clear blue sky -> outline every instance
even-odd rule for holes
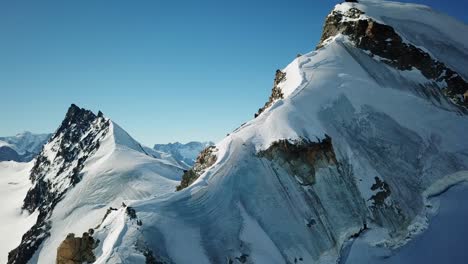
[[[222,1],[218,0],[180,1],[143,0],[137,1],[103,0],[11,1],[1,0],[0,8],[0,135],[13,135],[20,131],[53,132],[61,122],[68,107],[72,102],[94,111],[100,110],[119,124],[138,140],[148,145],[173,141],[206,140],[218,140],[242,123],[252,118],[257,109],[264,104],[270,93],[275,70],[284,67],[298,54],[313,50],[320,36],[324,18],[338,1],[308,0],[250,0]],[[468,0],[418,0],[424,3],[467,22]]]

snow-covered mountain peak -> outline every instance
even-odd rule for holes
[[[130,220],[118,228],[121,240],[107,240],[117,248],[129,248],[138,241],[154,252],[149,256],[141,251],[126,251],[118,254],[118,259],[130,261],[138,254],[141,263],[148,259],[169,263],[336,263],[347,243],[369,231],[379,234],[372,243],[389,249],[400,246],[426,227],[429,220],[426,189],[440,189],[465,180],[468,166],[466,135],[468,124],[464,108],[466,101],[459,96],[466,87],[465,79],[461,78],[467,60],[464,43],[460,44],[450,35],[447,41],[434,32],[443,30],[435,22],[443,16],[416,5],[404,5],[383,1],[361,1],[353,3],[338,5],[326,19],[322,41],[318,49],[298,57],[285,68],[276,72],[271,95],[267,102],[256,114],[256,118],[244,124],[214,146],[203,152],[193,169],[186,172],[178,192],[168,197],[148,199],[132,205],[143,225],[136,228]],[[425,24],[416,23],[415,15],[428,15]],[[451,52],[436,49],[439,42],[453,48]],[[459,22],[452,22],[459,25],[460,34],[468,35]],[[413,31],[422,32],[409,38],[406,34]],[[110,260],[104,254],[99,261]]]
[[[468,71],[464,65],[468,58],[468,37],[463,32],[468,32],[468,26],[444,15],[436,12],[425,6],[383,1],[361,1],[357,3],[344,3],[337,5],[326,20],[319,48],[323,47],[344,35],[352,45],[364,51],[376,61],[382,62],[404,74],[405,78],[417,83],[423,88],[412,91],[445,108],[449,107],[441,100],[447,99],[452,103],[462,107],[462,111],[467,112],[468,102]]]
[[[67,233],[58,235],[53,231],[67,232],[67,230],[56,226],[64,223],[73,222],[73,228],[91,228],[90,224],[87,219],[81,226],[79,220],[90,211],[75,211],[74,208],[92,206],[88,210],[106,211],[108,205],[117,206],[123,201],[129,199],[139,199],[153,195],[154,191],[161,189],[154,194],[162,195],[166,192],[173,192],[183,170],[169,161],[150,157],[144,150],[141,145],[119,126],[104,116],[102,112],[97,114],[72,104],[68,110],[62,123],[37,157],[31,170],[30,175],[32,186],[27,193],[22,208],[29,212],[38,214],[37,221],[24,235],[21,244],[9,254],[8,263],[24,264],[33,257],[39,247],[47,247],[41,244],[46,240],[50,243],[59,243]],[[92,225],[97,225],[103,214],[98,213]],[[53,220],[58,218],[63,219],[74,216],[79,215],[75,220]],[[51,264],[52,258],[44,261]],[[46,258],[51,256],[44,252]],[[54,244],[55,250],[58,245]]]
[[[110,120],[73,105],[59,129],[38,158],[31,174],[32,185],[25,202],[25,208],[38,214],[38,222],[24,235],[21,245],[9,254],[9,263],[53,263],[58,247],[70,232],[79,234],[94,226],[95,237],[102,241],[93,251],[99,263],[348,263],[346,252],[357,238],[371,249],[389,252],[404,244],[428,227],[432,213],[438,209],[429,200],[452,186],[468,179],[468,143],[465,139],[468,125],[464,98],[460,97],[465,88],[466,44],[452,34],[437,34],[444,29],[436,23],[444,16],[420,6],[381,1],[349,1],[336,7],[326,19],[322,40],[318,49],[298,57],[285,68],[275,72],[271,96],[255,117],[231,133],[219,143],[202,151],[192,169],[184,171],[171,161],[152,158],[162,157],[162,153],[150,153]],[[468,36],[468,31],[458,22],[450,20],[461,35]],[[388,261],[380,256],[377,261],[359,261],[354,263],[380,263]],[[419,23],[414,17],[427,16]]]
[[[30,174],[30,179],[32,182],[32,186],[27,193],[24,199],[23,208],[31,213],[38,211],[38,218],[36,223],[23,237],[21,244],[9,254],[9,263],[25,263],[29,260],[45,238],[47,238],[50,227],[48,219],[56,205],[61,201],[68,190],[72,188],[82,180],[82,171],[88,158],[92,156],[99,148],[102,141],[109,134],[110,124],[110,120],[104,118],[102,114],[96,115],[90,111],[80,108],[73,103],[68,110],[65,117],[60,126],[44,147],[36,159]]]

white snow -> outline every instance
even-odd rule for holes
[[[0,162],[0,217],[1,221],[0,228],[0,246],[0,263],[6,263],[8,254],[8,252],[15,248],[21,241],[22,236],[35,222],[37,217],[36,213],[30,215],[26,212],[22,212],[21,208],[23,200],[28,190],[31,186],[31,182],[29,180],[29,172],[33,166],[33,162],[25,163],[19,163],[11,161]]]
[[[85,162],[82,181],[69,191],[53,212],[51,234],[34,260],[39,263],[53,263],[55,250],[67,233],[73,232],[78,234],[98,225],[109,206],[120,209],[110,214],[95,235],[103,241],[97,251],[98,263],[144,263],[144,256],[134,248],[137,242],[142,243],[161,257],[180,263],[224,263],[246,253],[253,263],[282,263],[302,260],[306,263],[336,263],[342,253],[341,263],[387,263],[384,258],[392,255],[395,246],[402,245],[427,228],[429,216],[439,209],[433,199],[451,186],[467,180],[466,171],[468,167],[467,117],[447,101],[422,96],[419,89],[430,89],[432,84],[418,70],[398,71],[354,47],[346,37],[339,35],[328,40],[323,48],[298,57],[284,69],[286,80],[279,85],[285,95],[257,118],[246,123],[216,145],[217,161],[187,189],[174,193],[181,175],[181,169],[169,159],[156,159],[148,156],[145,150],[123,130],[112,122],[110,131],[96,153]],[[425,37],[439,39],[438,31],[446,32],[450,43],[463,53],[466,48],[468,29],[460,23],[432,11],[424,6],[381,1],[361,0],[359,4],[346,3],[338,5],[335,10],[346,11],[353,5],[365,11],[367,16],[384,23],[395,23],[398,33],[405,34],[411,31],[408,26],[403,27],[398,21],[411,21],[425,24],[436,31],[424,30]],[[301,186],[293,175],[276,163],[257,156],[258,152],[269,148],[273,142],[285,139],[291,140],[304,138],[315,142],[329,135],[333,141],[333,149],[341,166],[328,165],[315,171],[315,183],[310,186]],[[394,216],[392,209],[378,211],[388,223],[379,223],[370,198],[377,192],[371,188],[376,178],[382,179],[392,185],[392,193],[385,204],[400,206],[408,221],[403,224],[388,216]],[[455,66],[461,60],[466,65],[465,58],[440,53],[431,42],[426,48],[433,54]],[[140,228],[128,217],[120,206],[122,202],[132,206],[143,224]],[[371,229],[353,242],[347,240],[365,225]],[[44,149],[52,161],[56,151],[49,145]],[[433,227],[439,235],[448,221]],[[441,213],[445,203],[441,197]],[[457,194],[455,200],[467,195]],[[456,212],[454,207],[448,206],[449,211]],[[415,41],[407,36],[406,41]],[[186,150],[185,155],[194,154]]]
[[[305,138],[316,141],[328,133],[333,139],[333,145],[338,157],[350,163],[357,182],[360,197],[350,198],[372,206],[368,199],[376,193],[370,190],[382,168],[356,148],[352,138],[345,138],[338,129],[343,129],[357,116],[356,125],[362,133],[378,140],[383,136],[397,153],[390,159],[401,160],[399,149],[406,144],[418,144],[421,149],[435,147],[440,155],[458,155],[468,150],[468,144],[463,140],[468,129],[466,116],[460,115],[456,107],[447,103],[431,101],[415,92],[423,85],[432,84],[418,70],[400,71],[391,68],[357,49],[343,36],[335,36],[322,48],[297,58],[283,70],[286,74],[286,81],[279,85],[286,98],[277,101],[257,118],[248,122],[217,144],[217,162],[186,190],[169,196],[136,203],[135,208],[144,218],[144,222],[158,229],[158,235],[164,237],[165,245],[151,244],[156,248],[164,248],[167,256],[179,263],[190,263],[179,253],[188,250],[192,262],[206,263],[205,254],[210,254],[216,263],[219,256],[240,256],[239,240],[246,241],[247,252],[255,263],[272,263],[287,257],[288,261],[301,258],[307,262],[326,263],[335,262],[339,255],[337,248],[326,244],[323,231],[311,231],[303,224],[310,214],[307,202],[303,200],[295,178],[278,168],[272,170],[265,161],[256,161],[254,154],[269,147],[271,143],[280,139],[292,139]],[[334,173],[329,168],[318,171],[318,180],[313,190],[325,207],[318,214],[338,239],[338,245],[343,244],[348,236],[362,228],[362,223],[353,224],[347,206],[337,202],[337,197],[344,189],[332,181]],[[425,228],[423,218],[415,216],[406,233],[390,237],[387,230],[370,223],[371,231],[363,243],[390,247],[405,242],[405,235],[420,232]],[[392,15],[386,11],[378,13],[380,9],[401,7],[404,11],[395,15],[413,17],[408,11],[429,12],[424,7],[383,2],[381,6],[372,1],[362,1],[366,14],[380,21],[380,16]],[[408,175],[408,177],[422,177],[421,189],[434,188],[429,186],[445,177],[442,171],[455,169],[441,161],[426,159],[425,168],[444,166],[441,172],[428,169],[419,175]],[[393,168],[395,179],[390,179],[404,185],[405,175],[400,175],[400,169],[408,165],[402,164]],[[376,123],[374,113],[382,114],[383,123]],[[362,142],[364,148],[372,149],[374,142]],[[426,154],[422,152],[411,154],[415,158]],[[468,166],[468,160],[461,159],[462,166]],[[337,112],[342,116],[337,117],[327,114]],[[182,231],[188,233],[182,241],[181,235]],[[353,5],[346,2],[337,8]],[[383,253],[376,254],[391,254],[385,248]],[[152,236],[142,234],[147,240]],[[412,195],[419,196],[416,189]],[[421,201],[425,194],[419,193]],[[394,204],[393,199],[385,204]],[[224,241],[221,244],[212,241]],[[195,245],[189,249],[189,243]]]
[[[54,252],[58,246],[68,233],[74,233],[78,235],[98,225],[101,221],[109,207],[120,208],[123,201],[128,204],[135,200],[140,200],[152,197],[163,196],[174,191],[180,180],[183,170],[166,160],[161,160],[150,157],[142,150],[141,146],[116,124],[111,122],[110,131],[102,141],[97,152],[86,161],[82,171],[83,179],[67,193],[65,197],[55,208],[51,219],[52,223],[51,236],[44,242],[40,253],[36,257],[38,263],[50,263],[54,261],[55,255],[47,252]],[[104,253],[108,254],[108,248],[104,247]],[[107,239],[106,245],[111,242]]]
[[[446,263],[461,264],[466,262],[468,254],[464,247],[468,233],[466,226],[466,220],[468,217],[468,207],[465,201],[468,197],[467,186],[465,183],[448,190],[440,196],[431,198],[431,204],[440,204],[439,209],[430,215],[432,219],[430,224],[425,232],[418,235],[405,246],[392,251],[392,250],[376,246],[368,241],[371,232],[366,233],[365,235],[353,241],[340,263],[343,264],[359,264],[363,263],[386,264],[438,263]],[[463,172],[466,178],[467,172]]]
[[[245,210],[242,205],[239,205],[240,210],[243,220],[243,227],[240,236],[240,238],[243,242],[252,247],[252,253],[251,257],[254,263],[284,263],[284,260],[281,254],[273,242],[259,225],[253,218],[249,216]]]

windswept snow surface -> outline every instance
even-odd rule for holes
[[[405,246],[394,251],[385,248],[372,246],[365,240],[370,237],[366,234],[352,242],[347,251],[349,251],[340,263],[353,264],[371,263],[376,264],[402,264],[425,263],[441,263],[464,264],[468,257],[468,253],[465,247],[468,235],[468,230],[466,227],[466,221],[468,218],[468,205],[466,201],[468,198],[468,185],[465,183],[450,189],[441,195],[430,199],[430,204],[436,208],[440,208],[435,214],[428,229],[423,233],[416,237]],[[465,177],[468,177],[468,172],[465,172]]]
[[[58,203],[54,210],[51,218],[52,224],[51,235],[42,245],[40,251],[32,258],[31,263],[54,263],[56,250],[68,233],[74,233],[79,236],[90,228],[94,228],[100,224],[109,207],[121,208],[122,202],[129,203],[134,200],[139,200],[166,195],[174,191],[182,173],[182,169],[166,160],[155,159],[147,155],[139,144],[115,123],[111,122],[110,132],[103,139],[97,152],[87,160],[82,171],[82,180],[66,194],[64,199]]]
[[[217,144],[217,161],[190,187],[172,195],[136,202],[132,204],[144,225],[137,231],[131,221],[127,222],[114,246],[119,249],[109,259],[142,264],[144,258],[128,246],[141,240],[158,257],[178,263],[226,263],[244,260],[248,263],[336,263],[346,242],[365,226],[372,230],[383,247],[392,248],[404,245],[411,238],[424,230],[429,209],[426,205],[425,191],[448,176],[468,169],[468,144],[466,137],[468,118],[446,100],[430,100],[416,95],[413,91],[430,82],[416,71],[402,72],[389,67],[356,47],[344,37],[340,35],[332,39],[322,48],[299,57],[283,70],[286,74],[286,81],[281,84],[285,98],[277,101],[257,118],[248,122]],[[339,165],[318,169],[315,173],[315,184],[303,187],[292,174],[273,162],[257,155],[259,151],[267,149],[277,140],[302,138],[314,141],[330,135]],[[449,42],[464,53],[468,31],[465,26],[421,6],[378,1],[362,1],[357,5],[369,15],[392,25],[392,21],[409,20],[419,22],[448,34]],[[371,188],[376,182],[376,177],[387,183],[392,192],[380,207],[370,200],[377,192]],[[438,59],[449,62],[460,60],[466,65],[465,57],[457,58],[444,53]],[[424,32],[428,38],[440,39],[440,35],[429,30]],[[345,3],[335,8],[348,8],[355,4]],[[427,49],[437,54],[430,43]],[[467,68],[460,70],[467,75]],[[447,24],[451,30],[444,30]]]
[[[0,222],[1,220],[0,229],[0,253],[0,263],[6,263],[7,261],[8,252],[16,247],[21,241],[22,236],[35,222],[38,214],[29,214],[21,210],[23,200],[28,190],[31,186],[31,182],[29,180],[29,172],[33,166],[33,162],[25,163],[19,163],[11,161],[4,161],[0,163]]]

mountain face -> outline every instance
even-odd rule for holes
[[[428,228],[437,204],[432,200],[451,187],[468,180],[468,144],[465,139],[468,126],[466,106],[468,47],[468,27],[425,6],[384,1],[362,0],[338,4],[326,19],[321,42],[316,50],[297,58],[285,68],[277,71],[271,98],[257,113],[255,118],[240,127],[216,145],[202,152],[192,169],[185,172],[178,192],[132,203],[131,217],[122,209],[112,212],[105,222],[113,228],[96,230],[98,235],[112,250],[101,248],[97,261],[119,263],[338,263],[383,263],[399,252],[391,251],[402,246]],[[348,256],[355,256],[349,247],[355,240],[368,246],[366,253],[384,250],[392,253],[371,261],[349,262]],[[414,263],[407,259],[396,259],[403,263]],[[438,241],[433,241],[433,248],[437,248]]]
[[[44,144],[47,142],[51,135],[49,134],[33,134],[29,132],[24,132],[11,137],[0,137],[0,161],[6,161],[10,160],[20,162],[28,162],[32,160],[41,150]]]
[[[9,251],[8,263],[55,263],[57,255],[69,264],[92,258],[95,263],[257,263],[341,263],[424,263],[402,255],[411,240],[417,241],[423,231],[439,231],[427,247],[414,251],[423,256],[429,249],[437,248],[447,241],[437,239],[444,231],[453,230],[464,235],[466,215],[454,214],[460,207],[446,203],[452,194],[460,199],[468,197],[465,183],[468,179],[468,143],[465,139],[468,128],[467,100],[468,27],[425,6],[373,0],[359,0],[338,4],[326,18],[321,41],[314,51],[298,57],[283,69],[276,71],[271,95],[252,120],[244,124],[214,146],[184,146],[176,143],[151,149],[143,147],[121,128],[101,113],[95,114],[72,104],[60,126],[32,163],[0,162],[2,194],[9,199],[0,199],[3,210],[0,215],[12,239],[0,247],[2,255]],[[92,232],[93,240],[86,249],[66,247],[73,241],[88,241]],[[430,221],[437,212],[445,219],[443,227]],[[80,260],[67,259],[66,249],[72,250]],[[455,252],[462,260],[461,264],[468,257],[463,249]],[[450,257],[452,248],[444,247],[443,253]],[[186,169],[187,160],[193,163],[192,168]]]
[[[90,111],[71,105],[61,125],[37,157],[29,175],[31,185],[24,198],[22,209],[32,215],[37,215],[37,220],[23,236],[20,244],[8,254],[8,263],[53,263],[58,245],[68,233],[85,231],[96,226],[109,208],[118,207],[125,201],[144,198],[156,195],[163,195],[167,189],[173,191],[182,172],[180,167],[165,160],[154,159],[145,152],[142,146],[128,135],[124,130],[107,118],[100,112],[96,115]]]
[[[193,166],[199,154],[206,148],[215,144],[212,142],[191,142],[184,144],[177,142],[174,143],[164,144],[155,144],[153,149],[157,151],[170,154],[173,158],[181,163],[186,165],[189,167]]]

